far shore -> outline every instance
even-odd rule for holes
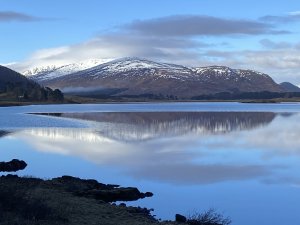
[[[268,99],[250,99],[220,100],[216,99],[212,100],[170,100],[136,99],[95,99],[91,98],[73,97],[74,96],[66,98],[64,102],[56,102],[50,101],[52,102],[30,101],[0,101],[0,107],[24,106],[33,105],[41,105],[64,104],[119,104],[142,103],[168,103],[191,102],[228,102],[251,103],[274,104],[278,103],[293,102],[295,103],[300,102],[300,98],[290,98]]]

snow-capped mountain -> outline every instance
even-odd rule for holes
[[[222,78],[227,80],[232,78],[233,77],[238,81],[239,79],[244,78],[250,80],[252,79],[254,74],[263,76],[267,78],[269,77],[268,75],[257,71],[249,70],[233,69],[228,67],[222,66],[211,66],[207,67],[202,67],[194,68],[193,70],[194,72],[202,77],[202,79],[211,79],[212,76]]]
[[[49,73],[57,69],[58,68],[60,67],[55,65],[51,65],[49,66],[44,66],[33,68],[23,72],[23,76],[24,75],[28,77],[40,74],[44,74]]]
[[[111,59],[92,59],[84,61],[78,63],[74,63],[66,65],[60,66],[55,65],[40,67],[34,68],[23,72],[24,75],[38,81],[41,80],[47,80],[57,78],[63,76],[80,71],[99,65],[105,63],[109,61],[111,61]]]
[[[118,77],[121,79],[124,79],[132,77],[142,77],[151,76],[154,78],[178,79],[183,80],[188,77],[192,73],[190,68],[178,65],[165,63],[160,63],[144,59],[134,58],[122,58],[105,63],[77,73],[72,74],[76,76],[84,74],[86,78],[90,76],[93,80],[97,79],[113,77],[115,78]]]
[[[172,64],[156,62],[144,59],[134,58],[124,58],[103,63],[97,63],[91,66],[84,65],[80,66],[68,65],[54,70],[49,73],[43,72],[30,77],[43,85],[64,90],[76,89],[81,91],[85,88],[89,89],[116,90],[115,95],[130,96],[148,95],[161,96],[176,96],[180,98],[188,98],[205,94],[210,94],[222,92],[231,92],[238,91],[245,92],[268,91],[278,92],[283,90],[280,86],[273,81],[271,77],[265,74],[251,70],[234,69],[222,66],[198,67],[195,68]]]

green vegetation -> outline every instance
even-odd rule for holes
[[[0,97],[1,101],[19,102],[38,101],[52,101],[50,102],[62,101],[64,100],[64,96],[61,91],[57,89],[53,90],[51,88],[45,87],[47,88],[42,87],[35,83],[29,83],[25,85],[21,85],[20,83],[6,83],[4,88],[0,89]]]
[[[161,95],[163,94],[155,95],[151,94],[133,95],[124,95],[120,96],[116,95],[90,95],[86,93],[83,95],[79,94],[67,95],[65,97],[66,101],[70,103],[85,103],[124,102],[174,102],[191,101],[210,102],[225,101],[231,102],[256,103],[268,103],[291,102],[300,102],[300,92],[271,92],[265,91],[263,92],[223,92],[215,94],[196,96],[189,99],[182,99],[177,96],[169,95]]]
[[[21,105],[27,102],[61,102],[64,100],[64,96],[62,92],[57,89],[53,90],[50,88],[41,86],[37,83],[14,71],[8,68],[0,66],[0,104],[5,106],[14,105]]]

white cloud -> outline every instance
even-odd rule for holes
[[[44,49],[35,52],[22,62],[9,65],[11,68],[21,72],[36,67],[54,65],[58,66],[91,59],[100,59],[130,57],[139,57],[146,58],[157,61],[168,62],[190,66],[224,65],[236,68],[254,69],[268,74],[278,82],[289,81],[297,84],[300,83],[300,44],[291,43],[284,41],[278,43],[268,39],[264,39],[260,41],[262,49],[256,50],[243,50],[239,51],[227,50],[219,50],[225,47],[221,45],[224,41],[220,36],[230,36],[243,33],[246,36],[260,35],[266,33],[278,32],[275,25],[270,26],[265,22],[234,20],[201,16],[175,16],[142,21],[135,21],[129,24],[118,27],[118,30],[99,35],[83,42],[67,46],[61,46],[56,48]],[[180,22],[180,27],[191,26],[186,23],[192,21],[195,26],[200,24],[204,25],[209,22],[221,26],[222,24],[234,28],[227,30],[217,31],[214,29],[207,33],[201,30],[194,33],[190,29],[188,33],[182,33],[178,31],[177,23]],[[215,44],[204,43],[202,38],[210,35],[215,37]],[[244,30],[243,23],[252,25],[253,30]],[[294,15],[284,17],[296,19],[299,11],[290,13]],[[274,16],[267,16],[263,19],[278,19],[282,20],[282,17]],[[167,34],[165,27],[172,30]],[[150,27],[152,31],[147,30]]]
[[[258,50],[231,51],[207,51],[202,54],[203,58],[208,58],[206,64],[217,62],[220,64],[229,66],[235,68],[241,68],[257,70],[268,74],[274,79],[278,82],[289,81],[298,84],[300,81],[300,63],[299,44],[276,43],[270,42],[273,48]]]
[[[30,57],[23,62],[7,65],[13,69],[21,72],[34,67],[53,65],[64,65],[93,58],[95,59],[114,58],[126,57],[130,56],[148,58],[153,60],[169,62],[181,64],[189,66],[203,66],[219,64],[237,68],[254,69],[269,74],[276,82],[289,81],[299,85],[300,81],[300,62],[299,45],[294,45],[286,43],[263,42],[268,44],[269,48],[261,50],[235,51],[228,51],[208,50],[209,45],[192,40],[174,39],[157,39],[137,36],[132,38],[129,34],[122,34],[125,36],[117,35],[110,35],[98,37],[85,42],[74,45],[48,49],[43,49],[33,53]]]
[[[34,52],[32,55],[22,62],[11,65],[10,67],[20,72],[23,72],[28,69],[36,67],[53,65],[63,65],[86,60],[89,59],[117,58],[133,56],[134,57],[140,57],[177,63],[188,62],[195,62],[198,54],[192,49],[201,47],[205,48],[209,46],[207,44],[188,39],[168,38],[158,38],[139,36],[133,36],[127,33],[117,33],[115,34],[111,34],[99,36],[82,43],[50,49],[44,49]]]
[[[17,64],[17,62],[10,62],[8,63],[0,63],[0,65],[7,67],[13,66]]]
[[[295,11],[287,13],[292,16],[299,16],[300,15],[300,11]]]

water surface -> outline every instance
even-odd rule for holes
[[[207,209],[212,207],[230,216],[235,224],[251,225],[282,224],[296,225],[300,220],[298,210],[300,206],[300,169],[300,139],[300,104],[250,104],[228,103],[178,103],[160,104],[121,104],[99,105],[62,105],[0,108],[0,136],[1,160],[9,160],[13,158],[25,159],[29,165],[26,170],[19,172],[20,175],[31,175],[48,178],[67,174],[84,178],[93,178],[105,183],[114,183],[126,186],[135,186],[144,191],[152,191],[156,195],[152,198],[146,199],[130,204],[154,208],[158,218],[173,219],[175,213],[186,214]]]

